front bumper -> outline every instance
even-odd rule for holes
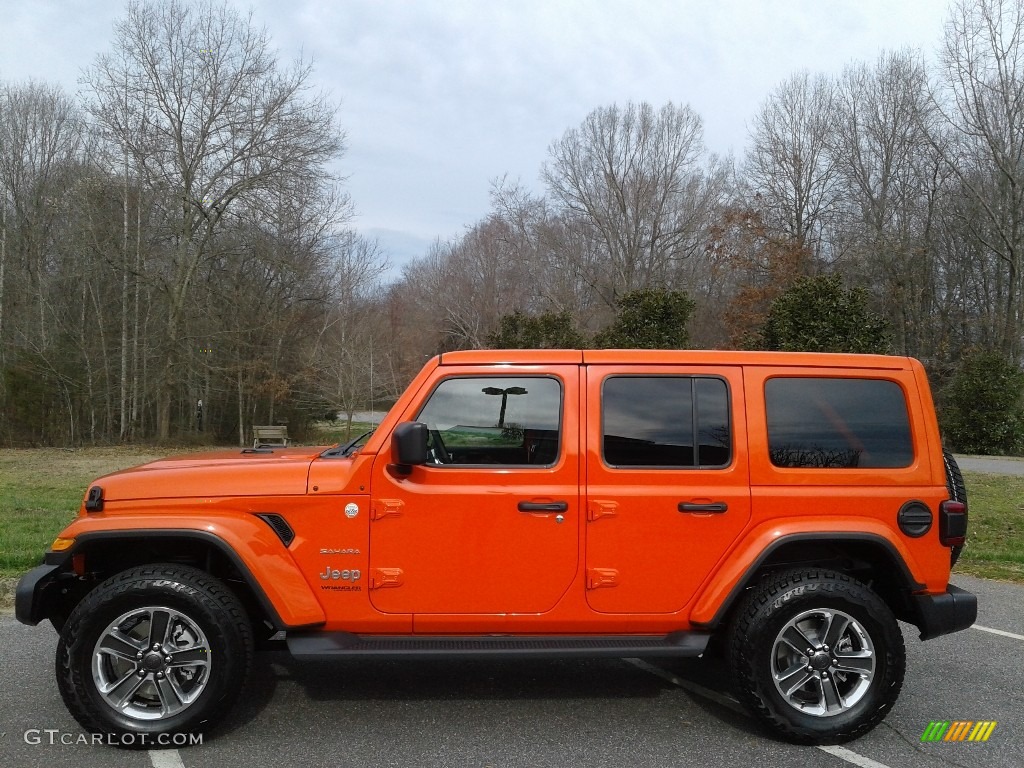
[[[15,613],[17,620],[24,624],[35,625],[50,616],[50,609],[56,596],[60,594],[63,588],[62,582],[74,576],[67,573],[62,564],[48,564],[37,567],[26,573],[18,582],[15,595]]]
[[[921,632],[920,639],[926,640],[968,628],[975,622],[977,615],[977,598],[974,594],[949,584],[945,593],[937,595],[912,595],[917,619],[916,624]]]

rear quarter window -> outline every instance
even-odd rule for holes
[[[881,379],[809,378],[772,378],[765,383],[766,411],[770,461],[777,467],[826,468],[897,468],[910,466],[914,457],[908,412],[903,390],[896,382]]]

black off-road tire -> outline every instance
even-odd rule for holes
[[[962,474],[955,457],[949,451],[944,451],[943,456],[947,481],[947,488],[950,495],[950,499],[956,501],[967,504],[967,495],[966,488]]]
[[[773,573],[751,591],[740,605],[729,629],[727,656],[736,694],[751,713],[782,738],[796,743],[811,744],[841,743],[864,735],[882,721],[897,699],[905,673],[905,649],[902,635],[893,614],[881,598],[862,583],[843,574],[825,569],[807,568]],[[853,619],[867,635],[874,650],[874,673],[858,701],[847,709],[836,714],[808,714],[789,702],[775,685],[773,663],[777,639],[789,623],[801,615],[819,610],[832,615],[838,611]]]
[[[193,734],[206,732],[224,715],[237,698],[251,665],[254,644],[250,621],[239,599],[221,581],[198,569],[184,565],[156,564],[132,568],[110,577],[78,604],[64,625],[56,651],[56,677],[63,700],[74,717],[88,732],[109,734],[109,744],[131,748],[148,748],[165,745],[158,741],[160,734]],[[146,720],[115,709],[100,692],[94,668],[94,656],[100,636],[109,636],[110,625],[128,612],[164,607],[204,634],[209,657],[206,681],[194,700],[177,713]],[[176,650],[172,642],[167,642],[168,654]],[[160,610],[149,614],[152,622]],[[172,631],[182,626],[171,622]]]
[[[967,495],[966,486],[961,471],[955,458],[949,451],[943,451],[943,457],[947,483],[947,489],[951,500],[960,502],[967,505]],[[952,547],[950,567],[954,566],[962,554],[963,544]]]

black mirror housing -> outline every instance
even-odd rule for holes
[[[428,428],[426,424],[416,421],[411,422],[403,422],[396,427],[392,435],[392,458],[397,465],[409,467],[426,464],[429,458],[428,447]]]

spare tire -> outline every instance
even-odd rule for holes
[[[954,456],[949,451],[944,451],[943,455],[948,492],[951,500],[962,503],[967,507],[967,495],[966,488],[961,471]],[[951,567],[956,564],[964,545],[959,545],[952,548],[951,557]]]

